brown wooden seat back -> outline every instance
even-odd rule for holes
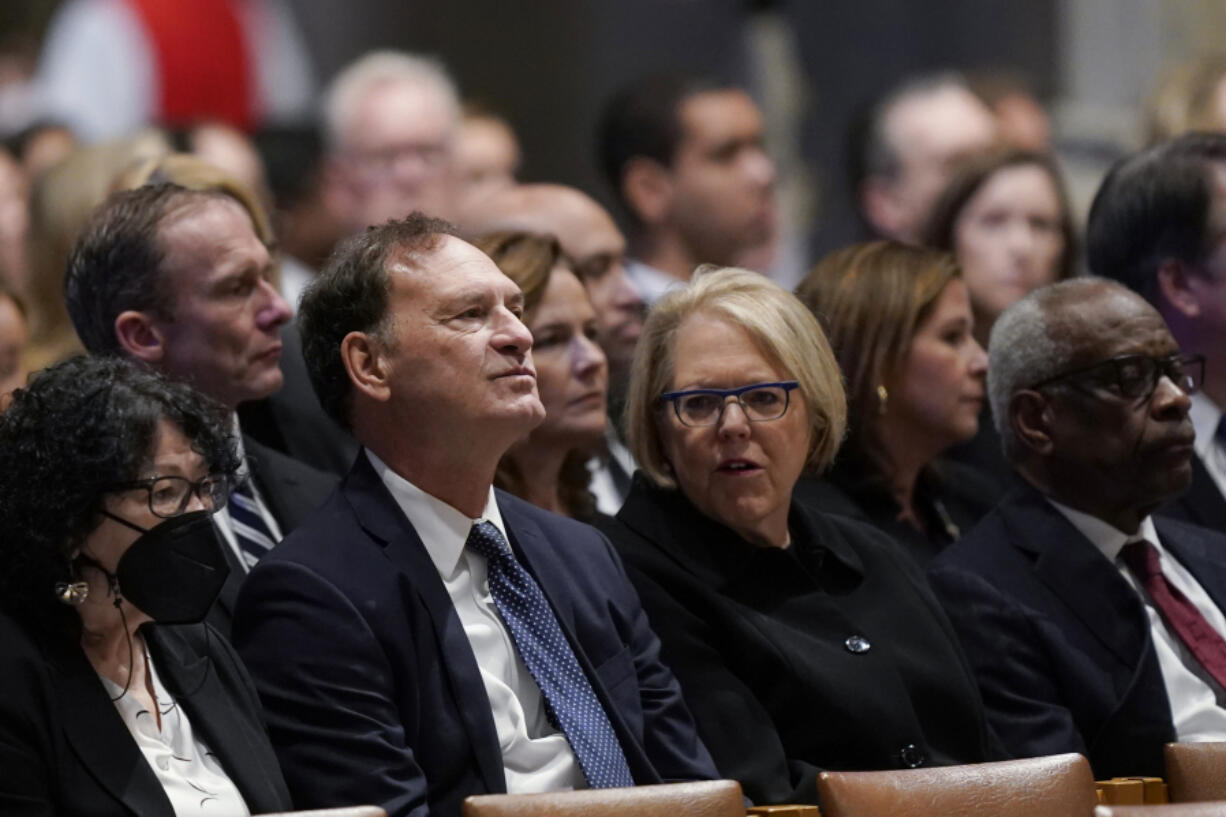
[[[1172,803],[1200,801],[1226,800],[1226,742],[1206,743],[1168,743],[1164,748],[1167,782]]]
[[[746,810],[740,786],[736,781],[722,780],[631,787],[531,794],[480,795],[466,798],[463,804],[463,817],[681,817],[745,817]]]
[[[1087,760],[1078,753],[1054,756],[978,764],[920,769],[865,772],[822,772],[818,780],[819,799],[824,817],[1018,817],[1091,817],[1097,802],[1094,780]]]

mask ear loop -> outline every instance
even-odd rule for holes
[[[94,568],[103,573],[107,580],[109,593],[113,599],[113,604],[119,614],[127,643],[129,661],[127,678],[123,688],[118,696],[110,698],[111,702],[116,702],[125,696],[130,688],[131,681],[134,670],[135,653],[131,634],[126,621],[126,617],[123,607],[123,599],[117,576],[88,555],[81,553],[76,557],[76,561],[80,561]]]

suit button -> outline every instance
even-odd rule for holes
[[[916,768],[922,766],[926,759],[924,753],[918,747],[913,744],[908,744],[900,750],[899,757],[902,765],[908,768]]]
[[[850,652],[854,654],[862,654],[868,652],[871,648],[871,643],[864,637],[860,635],[851,635],[845,641],[845,648]]]

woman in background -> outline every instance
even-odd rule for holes
[[[935,204],[924,236],[926,245],[954,253],[968,290],[975,318],[975,337],[986,350],[992,326],[1003,310],[1034,289],[1076,275],[1077,244],[1069,203],[1057,166],[1049,155],[1020,150],[1007,150],[978,157],[960,167]],[[979,430],[972,439],[949,450],[948,457],[991,474],[999,492],[1013,480],[1013,472],[1005,459],[986,401],[979,417]]]
[[[968,290],[951,255],[887,240],[845,247],[824,258],[800,284],[796,293],[822,322],[847,383],[850,432],[825,483],[804,482],[805,497],[827,509],[864,517],[903,545],[921,567],[991,508],[995,493],[983,488],[984,477],[966,467],[937,461],[946,448],[974,437],[985,393],[987,356],[973,335],[974,322]]]
[[[539,394],[546,410],[545,420],[501,459],[494,484],[540,507],[578,519],[589,520],[595,515],[595,500],[589,489],[590,475],[587,463],[602,444],[607,420],[606,407],[608,380],[607,361],[596,341],[596,316],[584,288],[553,237],[520,232],[503,232],[484,236],[475,242],[525,294],[524,321],[533,336],[532,356],[536,369]]]

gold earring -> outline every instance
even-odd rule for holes
[[[78,606],[84,602],[88,596],[89,592],[89,585],[85,582],[62,582],[56,583],[54,590],[57,598],[60,602],[69,606]]]
[[[876,392],[878,400],[878,411],[879,415],[885,415],[887,411],[888,401],[888,392],[885,386],[883,384],[876,387]]]

